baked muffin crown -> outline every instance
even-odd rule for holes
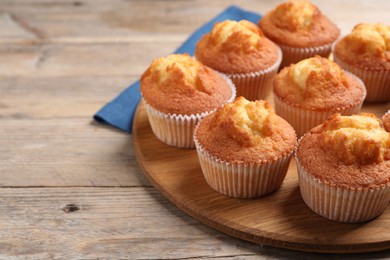
[[[261,41],[263,34],[261,30],[254,24],[248,21],[244,20],[238,21],[227,20],[215,24],[210,34],[208,39],[212,44],[220,47],[221,48],[234,48],[238,51],[248,52],[252,50],[253,48],[257,49]]]
[[[307,30],[311,26],[313,21],[315,17],[320,15],[320,12],[318,8],[307,0],[289,0],[277,6],[270,16],[271,19],[277,27],[286,29],[290,31]]]
[[[276,66],[277,62],[281,59],[281,53],[277,45],[264,36],[260,28],[255,24],[247,20],[235,21],[227,20],[214,25],[212,31],[206,34],[197,42],[195,50],[195,58],[207,66],[223,73],[232,74],[244,74],[261,71],[272,66]]]
[[[344,47],[348,49],[356,55],[362,55],[364,54],[376,57],[386,58],[390,59],[390,27],[382,24],[373,24],[361,23],[356,25],[350,34],[349,34],[341,41],[344,42]]]
[[[205,87],[199,80],[198,74],[200,70],[204,67],[201,63],[192,58],[187,54],[171,54],[171,55],[154,59],[149,67],[143,74],[141,77],[141,81],[148,77],[153,78],[154,80],[163,91],[170,91],[174,88],[179,89],[191,89],[200,91],[208,93],[209,92]]]
[[[365,94],[364,84],[357,78],[352,75],[345,72],[335,63],[325,58],[316,55],[315,57],[307,59],[291,65],[282,69],[275,78],[273,82],[273,90],[275,95],[284,101],[296,107],[301,107],[312,110],[341,109],[355,104],[364,98]]]
[[[319,92],[318,87],[325,88],[331,88],[338,87],[345,88],[349,86],[346,83],[346,78],[344,73],[339,65],[327,59],[317,55],[315,57],[303,60],[297,63],[292,65],[288,68],[289,72],[288,73],[292,80],[299,89],[300,90],[305,91],[306,95],[312,95]]]
[[[260,100],[251,102],[242,97],[235,99],[232,103],[228,103],[213,113],[203,119],[198,125],[195,136],[203,148],[211,154],[223,161],[227,161],[237,163],[263,163],[277,160],[292,152],[296,144],[296,135],[294,129],[282,118],[275,114],[274,110],[266,101]]]
[[[317,47],[326,48],[331,44],[339,37],[340,31],[338,27],[325,15],[320,11],[318,7],[305,0],[289,0],[280,4],[270,11],[265,14],[258,24],[264,33],[264,35],[279,45],[286,47],[301,48],[308,48]]]
[[[220,127],[224,129],[229,136],[241,145],[245,147],[253,146],[261,141],[260,139],[270,134],[271,127],[270,124],[271,118],[274,113],[273,109],[267,102],[262,100],[253,102],[248,101],[243,97],[239,97],[234,102],[227,104],[216,112],[215,120],[211,127]]]
[[[140,84],[140,89],[143,99],[152,107],[164,113],[171,114],[192,115],[212,111],[216,109],[235,97],[235,88],[232,82],[226,77],[209,68],[192,58],[187,54],[174,54],[164,58],[159,58],[155,59],[141,77]]]
[[[373,114],[363,113],[358,115],[346,116],[342,116],[338,113],[330,117],[319,127],[313,129],[312,133],[319,133],[319,141],[324,149],[336,155],[338,159],[347,165],[354,164],[363,164],[380,163],[386,160],[390,160],[390,133],[386,132],[381,123]]]

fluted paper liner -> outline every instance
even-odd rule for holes
[[[367,95],[365,100],[369,102],[377,102],[390,101],[390,71],[382,70],[376,71],[367,69],[363,69],[349,64],[339,59],[337,55],[333,54],[335,62],[340,65],[343,69],[352,73],[361,79],[364,83],[366,87],[367,91]]]
[[[232,74],[225,73],[225,75],[229,77],[235,85],[237,93],[237,96],[242,96],[251,101],[263,99],[268,95],[272,87],[272,81],[278,70],[282,59],[282,52],[278,46],[278,58],[276,62],[271,66],[263,70],[255,72],[250,73],[246,73]]]
[[[231,197],[242,198],[256,198],[271,193],[280,187],[287,173],[292,154],[291,152],[284,156],[273,161],[261,163],[251,163],[247,164],[243,163],[232,163],[221,160],[207,152],[201,145],[197,139],[195,133],[194,138],[196,147],[202,171],[206,181],[211,188],[218,192]]]
[[[195,146],[193,139],[193,132],[197,124],[202,118],[215,111],[217,108],[211,111],[207,111],[202,113],[188,115],[176,114],[169,114],[161,112],[149,105],[143,97],[143,101],[145,105],[151,127],[154,134],[159,140],[168,145],[173,146],[180,148],[194,148]],[[232,91],[232,95],[225,103],[231,102],[235,99],[236,95],[235,87],[231,80],[222,74],[220,75],[226,80]]]
[[[280,66],[280,69],[285,68],[283,67],[288,66],[293,63],[295,63],[294,64],[302,60],[318,55],[323,57],[328,58],[331,52],[333,41],[332,43],[324,45],[312,47],[301,47],[303,48],[295,47],[291,47],[278,44],[281,49],[283,53],[283,58],[282,62]]]
[[[339,113],[342,115],[350,115],[355,114],[359,112],[361,108],[366,95],[366,90],[362,81],[351,73],[345,71],[345,73],[349,74],[358,80],[363,89],[363,94],[361,98],[356,103],[348,104],[342,107],[337,107],[332,109],[324,110],[313,110],[300,107],[296,106],[293,104],[283,100],[274,93],[275,108],[276,114],[280,116],[290,123],[297,133],[298,138],[303,135],[312,128],[322,123],[330,116],[335,113]]]
[[[328,219],[340,222],[347,222],[351,223],[368,221],[381,215],[386,209],[390,200],[390,183],[374,189],[350,189],[337,187],[329,183],[321,181],[310,174],[300,163],[297,153],[301,138],[298,142],[298,145],[294,154],[296,158],[300,191],[302,197],[307,206],[317,214]]]

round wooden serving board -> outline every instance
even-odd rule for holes
[[[390,249],[390,207],[378,218],[366,223],[356,224],[350,224],[334,222],[321,217],[309,209],[300,196],[295,161],[292,160],[285,180],[280,188],[270,195],[255,199],[236,199],[225,196],[213,190],[205,181],[194,149],[178,149],[164,144],[155,137],[149,125],[145,108],[141,102],[136,113],[133,128],[133,137],[137,158],[146,175],[157,189],[181,210],[207,225],[231,236],[259,244],[302,251],[350,253],[375,251]],[[382,115],[389,107],[389,103],[380,105],[365,106],[364,111]]]

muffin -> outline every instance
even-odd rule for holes
[[[390,109],[383,117],[382,119],[384,127],[386,131],[390,132]]]
[[[333,53],[335,62],[339,64],[344,69],[358,76],[364,82],[367,89],[367,94],[366,101],[373,102],[379,102],[390,101],[390,27],[382,24],[364,24],[362,23],[355,26],[351,33],[340,40],[335,44]]]
[[[195,54],[196,59],[215,70],[225,74],[232,80],[236,87],[237,91],[237,96],[243,96],[250,100],[264,99],[269,92],[272,85],[272,80],[278,69],[282,58],[282,55],[279,47],[264,36],[261,30],[254,24],[248,21],[244,20],[238,22],[229,20],[215,24],[211,32],[204,35],[196,45]]]
[[[271,193],[280,187],[286,175],[293,150],[296,144],[296,135],[294,129],[284,120],[275,114],[271,106],[264,100],[250,102],[243,97],[239,97],[232,103],[226,104],[215,112],[205,117],[198,125],[194,133],[194,138],[201,167],[205,178],[210,187],[221,193],[232,197],[245,198],[252,198]]]
[[[316,55],[315,57],[303,60],[298,63],[285,68],[274,78],[273,87],[276,113],[288,121],[294,128],[297,132],[298,136],[301,136],[313,127],[323,122],[331,115],[338,112],[344,115],[350,115],[359,112],[365,97],[366,91],[364,85],[360,79],[349,73],[344,71],[335,63],[325,58]]]
[[[169,145],[177,147],[190,148],[194,148],[193,135],[193,131],[198,121],[224,104],[233,101],[235,97],[235,89],[233,84],[230,79],[198,62],[186,54],[173,54],[165,58],[163,57],[155,59],[141,77],[140,89],[147,112],[151,127],[156,137],[163,142]]]
[[[312,129],[300,140],[295,152],[298,170],[300,191],[303,199],[309,208],[318,214],[329,219],[342,222],[362,222],[370,220],[382,214],[389,204],[390,198],[390,133],[384,130],[379,120],[372,114],[362,114],[350,116],[343,116],[335,113],[322,124]]]
[[[282,68],[292,63],[296,63],[304,59],[319,55],[324,57],[328,57],[331,51],[332,44],[336,41],[340,34],[338,27],[325,16],[321,12],[317,7],[308,1],[304,0],[291,0],[280,4],[273,10],[267,13],[259,22],[259,27],[263,30],[264,34],[274,42],[279,45],[283,53],[283,60],[280,67]]]

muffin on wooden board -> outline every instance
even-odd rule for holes
[[[362,222],[370,220],[382,214],[389,204],[390,198],[390,133],[384,130],[379,120],[372,114],[362,114],[350,116],[342,116],[338,114],[334,114],[322,124],[314,128],[301,138],[295,152],[299,177],[299,182],[301,194],[305,202],[313,211],[322,216],[329,219],[342,222]]]
[[[335,62],[339,64],[342,68],[358,76],[365,84],[367,91],[366,101],[373,102],[381,102],[390,101],[390,27],[382,24],[366,24],[362,23],[355,26],[351,33],[341,39],[335,44],[333,52]]]
[[[165,58],[158,58],[153,61],[150,66],[142,75],[140,89],[145,104],[152,130],[158,139],[167,144],[178,147],[190,148],[194,147],[193,138],[193,131],[198,121],[206,115],[220,107],[224,104],[235,99],[235,88],[232,82],[226,77],[209,68],[187,55],[177,54],[172,54]]]
[[[293,150],[296,144],[296,135],[294,129],[283,119],[275,114],[271,106],[264,100],[250,102],[243,97],[239,97],[234,102],[226,104],[215,112],[205,117],[197,126],[194,133],[195,142],[203,174],[208,184],[215,190],[221,193],[232,197],[247,198],[253,198],[268,194],[279,188],[286,175]]]
[[[272,84],[272,80],[278,69],[282,59],[282,55],[279,47],[264,36],[261,30],[254,24],[245,20],[239,22],[228,20],[215,24],[211,32],[204,35],[196,45],[195,57],[204,64],[228,76],[232,80],[236,87],[237,91],[237,96],[243,96],[250,100],[264,99],[269,92]]]
[[[294,128],[297,132],[298,136],[301,136],[313,127],[323,122],[331,115],[338,112],[344,115],[350,115],[359,112],[365,97],[366,91],[363,82],[352,74],[344,71],[335,63],[325,58],[316,55],[315,57],[306,59],[282,69],[275,78],[273,84],[273,88],[276,113],[288,121]]]
[[[336,25],[332,22],[314,5],[308,1],[304,0],[289,0],[279,5],[273,10],[267,13],[259,22],[259,26],[267,37],[280,46],[283,53],[283,59],[280,68],[290,65],[292,63],[296,63],[304,59],[318,55],[328,57],[331,52],[331,47],[340,35],[340,31]]]

